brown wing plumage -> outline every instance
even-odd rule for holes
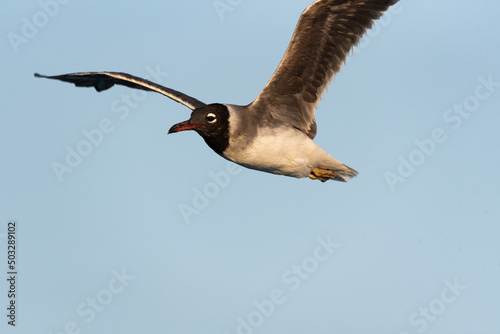
[[[193,110],[205,106],[204,103],[192,97],[185,94],[149,81],[126,73],[116,72],[82,72],[52,76],[46,76],[35,73],[36,77],[60,80],[61,81],[72,83],[79,87],[93,87],[99,92],[109,89],[116,84],[136,89],[156,92],[166,96],[173,100],[182,104]]]
[[[373,24],[388,8],[400,0],[319,0],[312,4],[302,13],[291,41],[281,62],[271,79],[256,100],[249,107],[255,111],[263,110],[264,104],[270,115],[262,115],[262,117],[270,117],[274,120],[280,120],[302,131],[312,138],[316,136],[316,127],[314,112],[322,95],[334,76],[340,69],[348,54],[353,47]]]

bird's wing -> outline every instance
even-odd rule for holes
[[[382,14],[382,13],[400,0],[318,0],[307,8],[301,15],[289,46],[280,64],[272,77],[256,100],[249,106],[250,110],[259,111],[266,110],[267,114],[259,116],[275,120],[282,121],[302,131],[312,138],[316,135],[316,126],[314,113],[322,95],[334,76],[340,69],[348,54],[364,34]]]
[[[35,73],[35,77],[54,79],[72,83],[80,87],[93,87],[99,92],[110,88],[115,84],[137,89],[156,92],[166,96],[175,101],[180,103],[193,110],[205,106],[205,103],[198,100],[185,94],[138,77],[129,74],[116,72],[84,72],[80,73],[75,73],[53,76],[46,76]]]

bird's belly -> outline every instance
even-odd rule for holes
[[[222,154],[225,158],[245,167],[270,173],[295,177],[300,178],[309,176],[311,172],[321,161],[331,158],[326,151],[325,151],[312,141],[308,136],[297,130],[293,129],[286,130],[265,128],[260,129],[256,137],[250,142],[242,144],[237,140],[231,142],[227,150]]]

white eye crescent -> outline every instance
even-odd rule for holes
[[[216,115],[212,113],[208,113],[206,117],[208,122],[212,124],[213,123],[215,123],[217,121],[216,116]]]

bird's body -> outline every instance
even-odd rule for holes
[[[224,158],[251,169],[298,178],[308,177],[325,181],[329,179],[344,181],[357,175],[356,171],[333,158],[313,141],[316,134],[315,110],[322,96],[336,72],[338,72],[348,53],[373,23],[385,11],[399,0],[317,0],[302,13],[289,46],[277,70],[254,102],[246,106],[223,104],[206,104],[190,96],[125,73],[109,72],[94,72],[76,73],[57,76],[36,76],[71,82],[78,86],[94,87],[99,91],[105,90],[117,84],[139,89],[158,92],[192,109],[191,119],[171,127],[169,133],[191,130],[198,132],[212,149]]]
[[[273,126],[266,124],[252,127],[254,131],[250,132],[246,131],[248,122],[243,115],[249,114],[246,107],[226,105],[229,111],[229,146],[220,154],[225,158],[248,168],[275,174],[301,178],[308,177],[314,168],[336,171],[339,176],[345,174],[353,176],[357,173],[336,160],[314,142],[311,138],[301,131],[295,128],[289,127],[284,124],[280,126]]]

